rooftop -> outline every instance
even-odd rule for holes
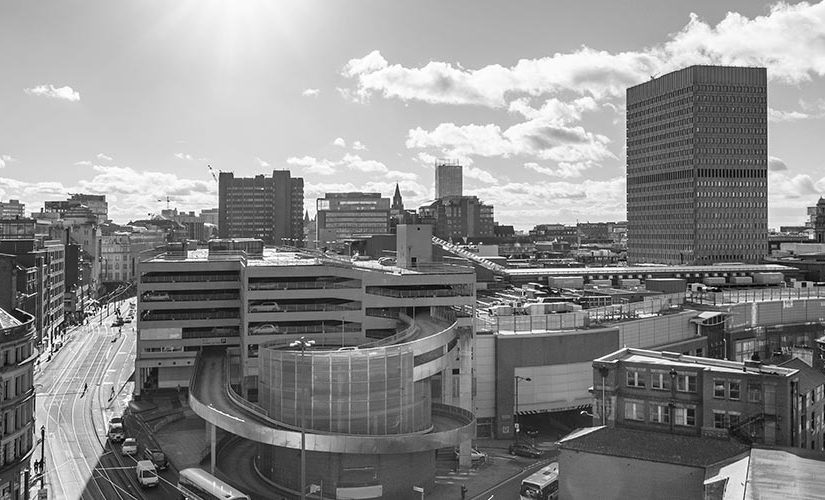
[[[825,476],[822,472],[825,468],[825,455],[820,452],[792,449],[769,449],[755,448],[751,450],[750,464],[747,474],[747,488],[744,499],[782,498],[807,499],[821,498],[825,487]]]
[[[681,265],[675,266],[660,265],[638,266],[596,267],[554,268],[529,268],[507,269],[505,273],[512,276],[535,275],[566,276],[595,275],[638,274],[644,275],[658,273],[672,273],[676,274],[697,273],[755,272],[782,272],[795,271],[792,267],[776,264],[751,264],[731,263],[720,265],[692,266]]]
[[[749,446],[735,441],[692,436],[687,436],[651,431],[645,431],[623,428],[594,427],[575,431],[559,441],[559,448],[564,449],[643,460],[697,467],[707,467],[747,451]]]
[[[0,308],[0,329],[6,329],[21,325],[22,323],[8,312]]]
[[[767,365],[693,356],[664,351],[654,351],[632,348],[624,348],[597,359],[593,363],[615,363],[619,361],[630,363],[640,363],[664,366],[668,367],[697,368],[713,372],[767,374],[776,375],[786,377],[797,374],[798,370],[793,368],[774,365]]]

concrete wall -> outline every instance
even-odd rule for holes
[[[535,392],[535,398],[530,404],[530,409],[563,409],[557,402],[570,399],[570,395],[566,385],[555,383],[570,381],[565,372],[578,370],[576,365],[582,363],[591,363],[594,359],[619,349],[619,333],[617,328],[606,328],[547,334],[496,335],[496,437],[501,438],[511,438],[513,434],[512,422],[514,411],[515,393],[514,376],[518,374],[530,372],[529,368],[542,368],[536,371],[543,376],[528,390],[526,386],[531,382],[522,382],[518,388]],[[582,382],[581,399],[590,402],[590,396],[586,389],[593,381],[589,372],[581,377]],[[559,380],[551,375],[555,373]]]
[[[685,311],[680,313],[620,323],[617,326],[619,330],[619,347],[650,348],[689,339],[696,336],[696,325],[691,323],[690,319],[697,316],[697,311]]]
[[[496,393],[495,346],[495,337],[491,335],[476,335],[473,357],[473,375],[475,379],[476,389],[474,400],[474,412],[477,418],[495,417]]]
[[[562,449],[559,458],[560,481],[559,500],[570,500],[587,498],[604,500],[645,499],[653,499],[666,498],[670,500],[688,499],[693,500],[703,498],[703,482],[706,474],[703,468],[670,464]]]

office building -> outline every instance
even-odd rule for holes
[[[220,172],[219,177],[219,238],[260,238],[265,244],[303,246],[303,219],[304,215],[303,178],[291,178],[289,170],[274,170],[271,178],[260,174],[252,178],[235,178],[233,172]]]
[[[800,370],[791,367],[762,364],[758,361],[731,361],[631,348],[624,348],[593,361],[593,424],[676,434],[737,439],[743,442],[795,447],[805,447],[808,441],[797,425],[801,420],[800,409],[807,408],[802,401],[805,394],[800,389]],[[805,385],[806,392],[817,391],[815,387]]]
[[[463,195],[463,176],[462,167],[458,161],[454,160],[438,160],[435,164],[435,194],[436,199]]]
[[[767,89],[765,68],[691,66],[627,89],[627,179],[628,263],[703,264],[718,262],[736,262],[757,263],[768,253],[767,230]]]
[[[0,219],[7,219],[24,218],[25,204],[21,203],[16,199],[11,199],[7,202],[0,202]]]
[[[418,221],[423,224],[430,224],[434,226],[433,235],[446,240],[468,237],[494,237],[494,206],[485,204],[475,196],[453,196],[445,198],[440,198],[425,206],[419,208]]]
[[[279,251],[264,247],[259,240],[211,240],[208,249],[188,250],[182,245],[139,264],[136,392],[189,386],[191,409],[210,424],[258,443],[258,473],[278,486],[275,493],[293,498],[301,490],[300,426],[306,428],[306,484],[322,485],[325,498],[406,498],[415,485],[431,489],[435,476],[436,448],[460,447],[469,467],[469,447],[475,424],[472,408],[471,358],[472,322],[452,307],[473,307],[475,275],[471,268],[431,263],[432,244],[428,226],[399,226],[400,266],[325,257],[318,254]],[[302,338],[316,342],[303,350],[289,344]],[[447,386],[446,379],[459,371],[463,376],[458,384]]]
[[[389,233],[390,207],[390,199],[382,198],[380,193],[349,192],[351,193],[326,193],[324,198],[317,199],[316,236],[319,246],[323,246],[360,236]]]
[[[813,230],[814,242],[820,244],[825,243],[825,198],[821,197],[820,198],[816,205],[812,207],[808,207],[807,212],[809,219],[805,227]]]
[[[92,215],[97,223],[104,223],[108,221],[108,205],[105,195],[72,194],[68,200],[50,201],[45,201],[43,212],[48,213],[57,213],[60,219],[64,219],[83,216],[87,213]],[[79,210],[82,206],[87,211]]]
[[[34,346],[36,334],[34,317],[4,300],[0,312],[0,367],[4,389],[0,396],[0,412],[3,416],[3,431],[0,436],[0,490],[4,498],[15,499],[28,498],[27,488],[24,479],[37,443],[35,437],[35,407],[34,366],[36,358]]]

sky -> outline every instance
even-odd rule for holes
[[[0,2],[0,200],[21,199],[29,212],[38,211],[46,200],[65,199],[68,193],[106,194],[111,218],[120,224],[157,213],[168,206],[189,212],[217,206],[217,185],[207,166],[246,177],[285,168],[305,181],[305,208],[314,214],[315,199],[327,192],[368,191],[391,197],[396,182],[409,209],[434,198],[434,163],[438,158],[459,159],[464,167],[464,191],[494,205],[496,221],[526,230],[537,224],[625,220],[625,88],[692,64],[767,66],[769,119],[769,226],[801,225],[825,188],[825,3],[698,0],[548,1],[329,0],[46,0],[37,2]]]

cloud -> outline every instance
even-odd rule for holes
[[[435,149],[448,156],[474,156],[507,158],[517,155],[535,156],[542,159],[568,162],[595,161],[616,157],[606,148],[610,140],[605,136],[591,133],[578,126],[572,127],[558,124],[550,120],[537,119],[515,125],[503,131],[495,124],[477,125],[473,124],[460,126],[452,123],[442,123],[430,132],[419,128],[409,130],[406,144],[408,148],[426,148]]]
[[[11,162],[16,161],[16,159],[10,155],[4,154],[0,154],[0,168],[4,168],[7,164]]]
[[[255,160],[258,166],[262,168],[268,168],[271,166],[270,163],[265,160],[264,160],[259,157],[255,157]]]
[[[106,162],[112,161],[113,158],[103,153],[100,153],[96,155],[97,159],[104,161],[108,161]]]
[[[576,163],[559,162],[558,168],[550,168],[541,166],[534,162],[528,162],[523,165],[528,169],[547,176],[562,178],[576,178],[581,176],[584,171],[594,166],[590,162]]]
[[[69,86],[55,87],[50,84],[46,85],[44,84],[29,88],[25,88],[24,91],[27,95],[40,96],[55,99],[65,100],[71,102],[78,102],[80,99],[80,94]]]
[[[346,146],[346,142],[343,138],[339,137],[338,137],[331,143],[334,145],[338,147],[345,148]]]
[[[407,101],[418,101],[437,104],[477,105],[495,108],[507,108],[521,97],[556,96],[565,93],[590,97],[598,101],[623,97],[627,87],[646,81],[650,75],[660,74],[694,64],[704,64],[767,67],[769,79],[792,83],[806,82],[815,76],[825,76],[825,53],[822,49],[822,41],[825,37],[825,3],[811,4],[803,2],[796,4],[776,3],[768,14],[751,19],[731,11],[717,25],[710,25],[692,13],[684,26],[663,43],[637,51],[611,52],[583,46],[573,51],[534,59],[523,59],[510,66],[493,64],[474,69],[466,69],[457,64],[432,60],[417,68],[388,62],[377,49],[363,57],[351,59],[342,70],[342,75],[354,81],[353,93],[363,100],[375,95]]]
[[[787,166],[782,159],[775,157],[769,157],[768,162],[768,170],[772,172],[787,171],[788,167]]]
[[[329,160],[323,159],[316,159],[315,157],[307,156],[302,157],[291,157],[286,160],[288,165],[298,166],[303,167],[307,173],[311,173],[319,175],[331,175],[336,173],[335,164]]]
[[[179,153],[174,153],[174,157],[181,160],[185,160],[190,161],[194,159],[190,154],[186,153]]]
[[[362,143],[361,142],[356,140],[352,144],[352,149],[358,151],[366,151],[367,147]]]
[[[308,88],[304,90],[303,90],[301,94],[302,96],[309,97],[316,97],[319,95],[320,91],[319,89],[313,88]]]
[[[88,160],[82,160],[74,163],[74,165],[79,166],[92,166],[93,164],[93,162]]]
[[[389,170],[382,162],[374,160],[367,160],[363,159],[358,155],[350,154],[346,154],[343,158],[340,163],[348,168],[368,173],[386,174]]]
[[[474,179],[487,184],[498,184],[498,180],[491,174],[487,171],[477,167],[467,166],[463,166],[462,170],[464,178]]]

